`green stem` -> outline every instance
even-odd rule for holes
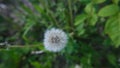
[[[54,13],[49,10],[49,14],[52,20],[54,25],[60,28],[60,26],[59,26],[57,21],[54,15],[52,14]]]
[[[60,28],[60,27],[57,20],[56,19],[53,13],[49,8],[49,5],[46,4],[48,3],[44,1],[46,0],[42,1],[44,0],[41,0],[42,4],[47,12],[49,13],[45,15],[49,16],[48,17],[50,21],[51,20],[53,25],[55,25],[55,26]]]
[[[68,0],[68,5],[70,17],[70,21],[69,22],[70,28],[73,27],[73,17],[72,12],[73,14],[72,9],[72,7],[71,0]]]

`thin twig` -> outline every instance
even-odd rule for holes
[[[28,46],[28,45],[25,46],[21,45],[12,45],[7,47],[12,48],[19,48],[30,47],[35,47],[40,45],[32,45]]]
[[[32,51],[31,54],[36,54],[34,55],[38,54],[41,54],[45,52],[41,50],[42,51]]]
[[[8,46],[8,45],[2,48],[0,48],[0,51],[9,51],[10,49],[17,48],[23,48],[21,49],[26,48],[32,48],[40,46],[41,45],[29,45],[31,46],[25,45],[26,46],[20,45],[10,45]]]

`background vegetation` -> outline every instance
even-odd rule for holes
[[[81,68],[120,68],[120,15],[120,0],[0,0],[0,53],[0,68]],[[67,34],[69,38],[69,41],[65,49],[58,53],[54,53],[46,51],[42,53],[38,54],[34,54],[31,52],[35,51],[39,51],[44,50],[43,41],[44,33],[46,29],[53,28],[53,27],[58,28],[64,30]]]

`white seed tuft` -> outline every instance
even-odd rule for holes
[[[46,31],[44,37],[44,45],[46,50],[54,52],[58,52],[62,50],[66,45],[67,41],[67,34],[66,36],[65,32],[61,31],[63,30],[53,28],[51,29]]]

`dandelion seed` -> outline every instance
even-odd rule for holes
[[[67,41],[67,34],[66,36],[65,32],[61,31],[63,30],[53,28],[49,30],[48,29],[45,33],[44,40],[44,45],[46,50],[54,52],[58,52],[62,50],[66,45]]]

